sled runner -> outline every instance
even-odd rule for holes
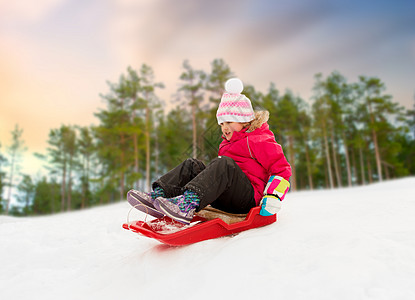
[[[234,234],[247,230],[267,225],[276,222],[276,215],[266,216],[259,215],[260,207],[253,207],[247,215],[238,215],[230,214],[211,208],[204,209],[195,216],[190,224],[186,225],[173,220],[166,216],[146,222],[142,221],[135,221],[123,224],[123,228],[140,234],[147,237],[155,239],[165,244],[173,246],[177,246],[190,244],[206,240]]]

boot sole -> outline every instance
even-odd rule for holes
[[[184,217],[177,214],[173,213],[161,203],[156,199],[154,202],[154,205],[155,207],[158,211],[163,213],[170,218],[179,222],[187,225],[190,224],[193,218],[190,220]]]
[[[141,197],[137,194],[130,190],[127,194],[127,200],[131,206],[132,206],[138,210],[143,212],[156,218],[160,218],[164,217],[164,214],[156,209],[152,204],[148,204],[149,202]]]

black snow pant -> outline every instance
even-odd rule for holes
[[[183,194],[185,190],[190,190],[196,193],[200,199],[200,203],[197,212],[210,204],[213,207],[231,213],[248,213],[250,209],[256,206],[254,195],[254,189],[250,181],[233,159],[223,156],[213,159],[206,167],[200,160],[189,158],[173,169],[161,177],[152,184],[153,189],[160,186],[164,191],[167,198],[178,196]]]

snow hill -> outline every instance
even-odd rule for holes
[[[328,299],[332,300],[347,299],[415,299],[415,177],[411,177],[362,187],[291,193],[287,196],[283,209],[279,214],[277,222],[269,226],[244,232],[236,236],[216,239],[182,247],[169,247],[121,228],[130,208],[126,201],[119,203],[87,210],[44,217],[17,218],[0,216],[0,299],[210,299]],[[130,220],[143,219],[144,215],[134,209],[130,215]]]

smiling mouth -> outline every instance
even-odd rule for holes
[[[224,133],[226,139],[229,140],[230,140],[232,132],[231,134],[231,132],[228,132]]]

